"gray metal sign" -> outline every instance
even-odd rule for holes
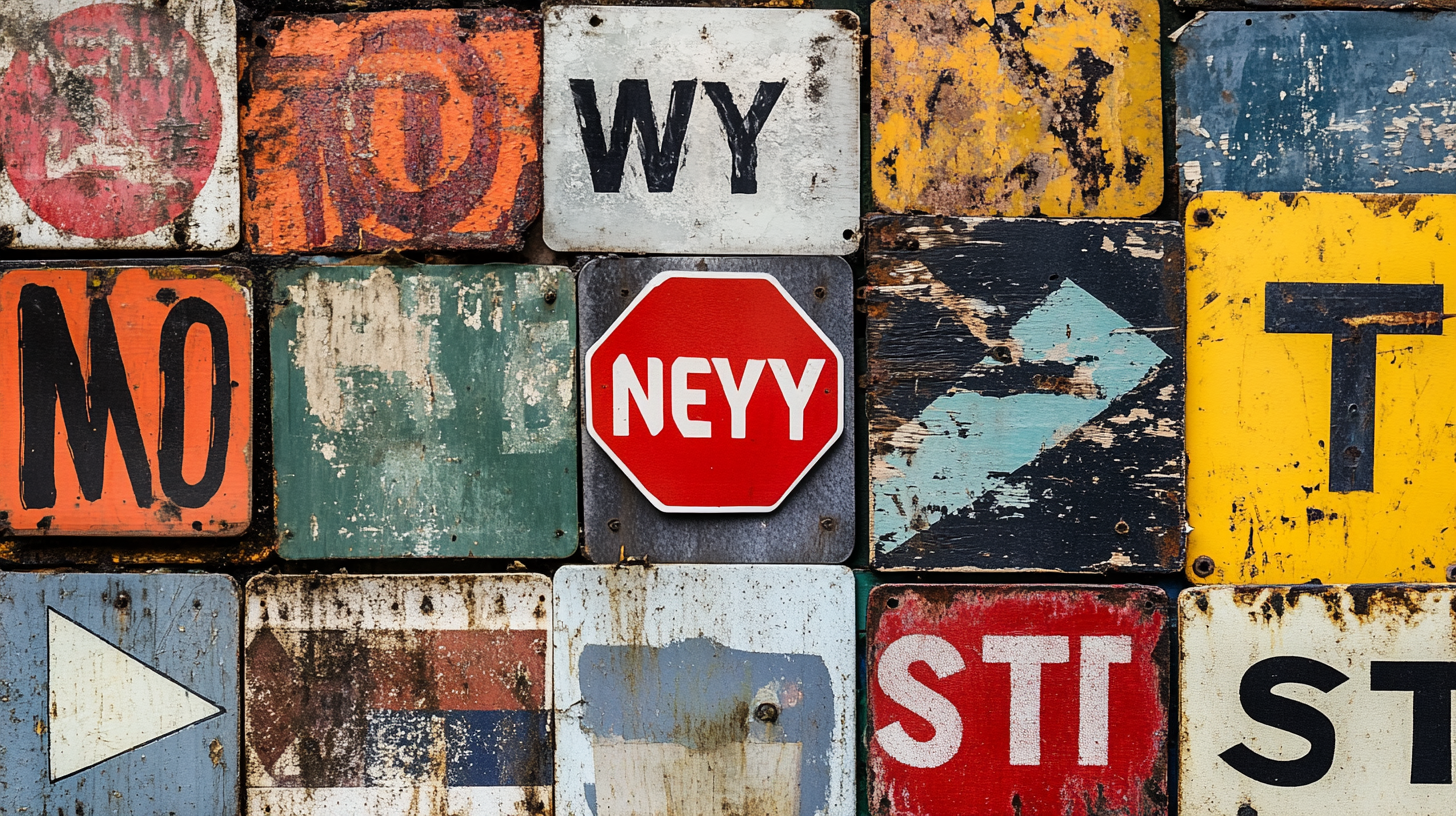
[[[544,112],[544,233],[546,244],[559,251],[745,254],[843,255],[857,247],[859,204],[859,21],[850,11],[578,6],[557,5],[545,11]]]
[[[840,563],[852,552],[855,534],[853,433],[845,432],[833,443],[772,513],[670,513],[659,510],[595,440],[582,444],[583,521],[587,556],[599,563],[613,563],[624,557],[644,557],[653,562],[708,562]],[[841,391],[846,425],[853,414],[851,377],[853,350],[852,274],[847,264],[839,258],[667,258],[611,259],[592,260],[580,273],[577,286],[580,358],[587,352],[659,273],[670,271],[702,273],[759,273],[773,277],[845,359]],[[763,390],[772,391],[772,375],[764,375]],[[704,375],[701,379],[710,390],[717,379]],[[712,389],[712,399],[722,399],[722,393]]]
[[[240,806],[238,736],[239,712],[239,592],[230,576],[175,574],[128,575],[0,573],[0,802],[0,814],[238,814]]]
[[[1456,805],[1453,785],[1451,695],[1456,686],[1456,649],[1451,634],[1456,623],[1456,588],[1391,584],[1338,586],[1225,586],[1188,590],[1179,595],[1181,729],[1178,812],[1184,816],[1248,816],[1255,813],[1313,816],[1335,809],[1352,813],[1399,813],[1405,816],[1447,816]]]

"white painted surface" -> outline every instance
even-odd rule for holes
[[[442,785],[415,787],[249,788],[247,792],[247,813],[252,814],[306,814],[310,816],[418,816],[423,813],[475,814],[518,813],[517,809],[528,797],[543,802],[551,802],[551,789],[547,787],[449,787]]]
[[[49,738],[50,779],[57,780],[211,717],[224,710],[52,609],[48,611],[48,680],[50,707]]]
[[[1069,642],[1066,636],[1000,636],[988,635],[983,638],[983,661],[987,663],[1006,663],[1010,666],[1009,739],[1010,765],[1040,765],[1041,665],[1047,663],[1066,663],[1069,659]]]
[[[599,802],[606,790],[591,736],[584,729],[578,662],[587,644],[664,646],[690,639],[707,637],[730,649],[771,654],[818,655],[826,664],[835,704],[826,806],[817,816],[852,816],[855,809],[854,750],[855,697],[854,586],[850,569],[834,566],[714,565],[674,565],[648,567],[564,566],[554,575],[553,658],[556,711],[556,813],[562,816],[596,816],[586,797],[584,785],[595,784]],[[636,816],[665,816],[666,811],[642,811]]]
[[[859,28],[850,12],[822,10],[556,6],[545,12],[544,113],[544,237],[555,250],[671,253],[841,255],[853,252],[858,244],[859,190]],[[672,191],[648,192],[636,127],[632,129],[619,192],[595,193],[570,80],[592,79],[608,145],[621,80],[647,79],[661,141],[674,81],[698,80]],[[731,193],[732,162],[724,125],[703,83],[725,82],[741,115],[749,111],[762,82],[787,82],[757,137],[757,193]]]
[[[238,142],[238,74],[236,9],[234,0],[173,0],[165,5],[166,13],[191,34],[212,68],[219,92],[221,133],[211,175],[194,199],[187,220],[191,250],[227,250],[239,243],[241,219],[241,179]],[[0,172],[0,225],[14,226],[17,236],[9,248],[78,249],[168,249],[176,246],[172,223],[137,236],[105,242],[65,233],[40,218],[27,206],[5,173]],[[3,0],[0,4],[0,30],[20,30],[21,26],[38,25],[79,8],[105,3],[160,7],[156,0]],[[15,39],[0,36],[0,76],[6,71],[15,52]]]
[[[886,752],[897,761],[915,768],[935,768],[947,762],[958,752],[963,735],[963,722],[954,703],[913,677],[908,670],[912,663],[923,662],[941,679],[963,670],[966,665],[958,650],[945,639],[930,635],[906,635],[893,642],[880,656],[877,663],[876,677],[884,694],[930,724],[934,730],[933,738],[923,742],[912,739],[899,720],[875,732],[875,738]]]
[[[1179,813],[1183,816],[1235,816],[1246,806],[1259,813],[1298,816],[1332,813],[1398,813],[1404,816],[1447,816],[1456,811],[1456,785],[1411,783],[1413,696],[1411,692],[1371,691],[1371,661],[1456,661],[1455,588],[1402,587],[1414,593],[1411,606],[1371,603],[1367,615],[1356,615],[1354,599],[1341,587],[1329,587],[1329,603],[1317,595],[1302,594],[1291,603],[1287,587],[1223,587],[1187,589],[1179,595],[1181,733],[1179,771]],[[1312,706],[1333,724],[1336,740],[1332,767],[1319,781],[1297,787],[1279,787],[1255,781],[1232,768],[1218,755],[1241,743],[1267,759],[1294,760],[1310,751],[1310,743],[1297,735],[1251,720],[1240,703],[1240,685],[1245,671],[1259,661],[1276,656],[1297,656],[1320,661],[1350,678],[1325,694],[1304,684],[1287,683],[1274,687],[1273,694]],[[1270,598],[1277,593],[1284,603],[1276,609]]]
[[[1132,642],[1130,636],[1082,636],[1080,640],[1079,709],[1079,765],[1106,765],[1108,760],[1109,699],[1110,663],[1126,664],[1132,662]]]

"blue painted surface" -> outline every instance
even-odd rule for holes
[[[549,711],[517,710],[453,711],[446,714],[447,784],[453,786],[547,786],[553,784],[554,766]]]
[[[829,763],[834,720],[834,698],[827,666],[819,656],[747,652],[729,648],[707,638],[693,638],[662,647],[587,645],[581,654],[578,673],[584,704],[582,726],[596,740],[622,739],[629,742],[676,743],[692,749],[710,750],[725,742],[801,743],[800,816],[811,816],[826,807],[829,782]],[[766,688],[779,702],[779,717],[772,727],[753,718],[754,702]],[[587,799],[594,804],[595,792],[588,784]]]
[[[910,424],[920,427],[918,446],[902,445],[885,455],[881,473],[875,481],[874,526],[881,552],[890,552],[947,515],[970,512],[971,505],[984,494],[995,494],[1000,505],[1027,506],[1033,499],[1026,490],[1010,490],[1004,477],[1072,434],[1137,384],[1168,355],[1153,342],[1130,330],[1130,323],[1080,287],[1069,278],[1011,329],[1011,339],[1021,346],[1021,362],[1048,361],[1073,364],[1089,373],[1096,393],[1066,394],[1044,391],[995,396],[957,388],[933,401]],[[988,356],[975,365],[981,369],[1006,365]]]
[[[184,574],[134,575],[0,573],[0,814],[154,814],[199,814],[235,816],[239,811],[239,588],[228,576]],[[224,709],[223,714],[192,725],[52,783],[48,773],[48,730],[36,726],[48,722],[48,607],[56,611],[140,661]],[[131,596],[124,609],[113,603],[121,591]]]
[[[1187,27],[1176,41],[1177,153],[1184,195],[1202,190],[1427,193],[1456,193],[1456,62],[1452,59],[1456,14],[1363,11],[1251,12],[1212,12]]]

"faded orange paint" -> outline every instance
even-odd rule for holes
[[[251,294],[241,269],[156,267],[120,269],[41,269],[8,271],[0,275],[0,370],[12,372],[0,394],[0,528],[16,535],[238,535],[248,527],[251,506],[252,328]],[[101,475],[87,490],[81,475],[88,463]],[[164,434],[164,418],[171,416],[174,430]],[[181,358],[164,353],[170,341]],[[53,421],[52,434],[38,432]],[[215,361],[214,346],[226,349]]]
[[[539,16],[506,8],[466,12],[449,10],[275,18],[246,61],[251,94],[242,110],[247,239],[255,251],[272,254],[305,251],[353,251],[391,248],[503,248],[519,246],[523,229],[539,214],[541,197],[539,164],[541,47]]]

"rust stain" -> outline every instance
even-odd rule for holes
[[[1456,316],[1455,314],[1428,311],[1420,312],[1405,312],[1383,313],[1346,318],[1342,321],[1352,327],[1371,325],[1397,326],[1402,325],[1418,325],[1431,326]]]
[[[224,747],[220,740],[214,738],[208,748],[210,760],[214,767],[225,767],[224,754]]]
[[[264,23],[248,61],[249,99],[243,110],[245,182],[244,218],[254,250],[272,254],[300,251],[363,251],[390,248],[520,248],[524,228],[540,213],[540,101],[541,35],[538,15],[506,8],[466,13],[447,10],[275,18]]]
[[[1002,1],[945,5],[927,0],[892,0],[872,6],[871,115],[874,131],[870,169],[876,201],[888,212],[935,212],[960,215],[1141,216],[1156,208],[1162,197],[1162,126],[1157,4],[1148,0],[1122,0],[1093,7]]]

